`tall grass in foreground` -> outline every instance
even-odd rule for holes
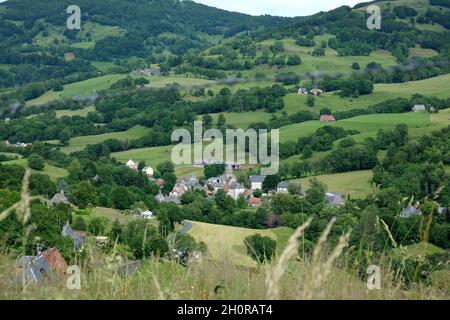
[[[173,261],[152,257],[143,261],[141,268],[134,273],[127,276],[119,276],[118,267],[122,262],[122,257],[113,250],[108,254],[94,246],[86,248],[87,256],[80,262],[81,272],[81,290],[68,290],[65,283],[43,281],[38,284],[18,284],[13,281],[15,274],[15,257],[0,251],[0,299],[176,299],[234,299],[238,300],[255,299],[448,299],[450,295],[450,272],[446,270],[434,272],[430,281],[426,285],[419,282],[405,290],[401,278],[389,259],[381,259],[382,279],[382,290],[369,290],[365,282],[355,275],[354,269],[355,259],[351,248],[346,250],[349,241],[350,231],[342,235],[334,248],[327,249],[328,236],[335,222],[334,217],[322,233],[310,257],[301,259],[299,253],[300,239],[311,222],[311,218],[293,233],[284,251],[270,263],[253,268],[239,267],[227,260],[213,261],[206,256],[203,260],[184,267]],[[9,214],[18,214],[25,227],[30,217],[28,186],[29,172],[24,176],[24,184],[21,201],[10,210],[0,213],[0,221]],[[382,222],[389,236],[387,241],[393,241],[393,236],[386,224]],[[426,221],[424,228],[424,240],[430,222]],[[27,244],[27,230],[23,242]]]

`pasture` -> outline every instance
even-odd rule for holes
[[[310,185],[310,179],[315,178],[320,181],[326,184],[328,192],[338,192],[350,197],[355,198],[363,198],[368,195],[372,194],[373,190],[372,179],[373,175],[371,170],[366,170],[362,171],[357,171],[342,173],[324,175],[293,180],[293,181],[302,183],[303,190],[308,189]]]
[[[430,126],[430,115],[427,113],[414,113],[395,114],[375,114],[360,116],[335,122],[331,123],[325,123],[318,121],[311,121],[287,126],[280,128],[280,138],[281,142],[292,141],[296,141],[301,137],[305,137],[315,132],[317,129],[326,125],[338,127],[341,127],[347,130],[357,130],[361,133],[353,137],[357,140],[362,140],[367,137],[376,135],[379,129],[391,130],[398,124],[403,123],[412,129],[417,128],[422,128]]]
[[[256,234],[260,234],[263,236],[267,236],[277,241],[277,252],[280,254],[287,244],[287,242],[293,230],[285,227],[281,228],[260,230],[234,227],[230,226],[209,224],[197,222],[192,222],[193,226],[188,235],[193,236],[196,240],[205,242],[207,244],[209,257],[213,260],[222,261],[229,261],[237,265],[253,267],[257,264],[247,255],[245,246],[243,241],[247,237]]]
[[[61,151],[67,154],[69,154],[73,152],[80,151],[88,145],[97,144],[109,139],[116,139],[122,141],[128,141],[137,139],[142,137],[151,133],[151,129],[140,126],[136,126],[126,131],[113,132],[99,135],[93,135],[77,137],[70,139],[69,146],[61,148]],[[46,141],[49,143],[57,143],[57,141]]]
[[[48,175],[50,179],[54,182],[55,182],[59,179],[68,176],[68,172],[66,169],[53,166],[50,165],[46,163],[44,168],[42,171],[32,170],[33,175],[34,174],[44,174]],[[1,163],[1,164],[8,165],[18,165],[22,166],[26,168],[28,167],[27,160],[28,159],[22,158],[21,159],[13,160],[2,162]]]
[[[109,89],[111,85],[121,79],[126,78],[129,74],[110,74],[77,82],[65,85],[63,91],[57,92],[51,90],[39,97],[35,99],[27,101],[26,105],[29,106],[45,104],[55,100],[78,98],[83,98],[94,95],[98,92]],[[190,86],[194,87],[200,85],[210,85],[215,84],[215,81],[195,78],[190,78],[173,76],[163,77],[151,76],[153,77],[146,77],[150,82],[146,87],[162,88],[168,85],[175,83],[188,87]],[[133,75],[132,78],[139,78],[144,76]]]

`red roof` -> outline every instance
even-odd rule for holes
[[[330,115],[323,115],[320,117],[320,121],[323,122],[335,122],[336,120],[334,116]]]
[[[57,248],[51,248],[42,252],[41,254],[44,259],[51,267],[53,271],[59,278],[63,278],[65,276],[68,266],[66,262]]]
[[[262,202],[263,201],[259,198],[251,197],[253,198],[251,198],[248,200],[249,204],[254,205],[260,205]]]

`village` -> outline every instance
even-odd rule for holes
[[[287,181],[282,181],[278,183],[275,189],[265,193],[262,192],[264,182],[267,176],[261,175],[249,175],[249,186],[245,187],[243,183],[239,182],[234,172],[241,170],[241,165],[233,162],[225,162],[225,174],[215,177],[211,177],[203,181],[198,177],[194,176],[190,176],[178,179],[170,193],[164,196],[161,192],[155,197],[159,203],[166,202],[172,202],[178,205],[181,205],[181,197],[184,193],[197,190],[204,191],[210,199],[220,190],[224,191],[231,198],[236,201],[240,198],[244,198],[249,206],[255,208],[262,207],[264,199],[268,199],[275,194],[294,194],[300,196],[304,196],[305,194],[300,183]],[[342,194],[337,192],[328,192],[325,201],[330,205],[338,207],[344,205],[345,201]],[[140,170],[160,187],[164,185],[165,181],[161,178],[155,179],[153,177],[154,169],[148,166],[146,166]],[[138,164],[131,159],[125,165],[132,170],[138,170]],[[195,162],[195,167],[203,167],[207,164],[200,162]],[[143,213],[148,216],[148,212]]]

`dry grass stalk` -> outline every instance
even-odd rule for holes
[[[323,247],[327,240],[329,234],[332,228],[332,227],[336,221],[336,217],[333,217],[328,224],[326,228],[321,235],[315,247],[314,246],[313,254],[311,262],[311,279],[315,279],[314,278],[317,273],[319,264],[318,262],[320,258]]]
[[[158,293],[159,300],[166,300],[166,299],[162,290],[159,282],[157,278],[157,277],[154,272],[151,272],[151,274],[153,278],[155,285],[156,288]]]
[[[381,219],[380,220],[382,223],[389,236],[390,239],[395,249],[396,248],[398,247],[398,246],[396,242],[393,237],[392,233],[391,233],[387,224]]]
[[[322,283],[324,282],[331,272],[334,261],[340,256],[343,250],[348,244],[351,232],[348,232],[340,237],[338,244],[334,249],[330,256],[329,256],[327,260],[320,268],[320,272],[318,273],[314,284],[313,291],[319,289]]]
[[[287,245],[285,249],[281,255],[278,259],[277,264],[267,272],[266,276],[266,280],[267,286],[266,293],[267,299],[274,300],[279,298],[280,291],[279,284],[280,280],[284,274],[287,266],[288,261],[294,257],[298,254],[298,239],[302,236],[304,232],[311,224],[312,218],[309,218],[303,225],[298,228],[290,238]]]

